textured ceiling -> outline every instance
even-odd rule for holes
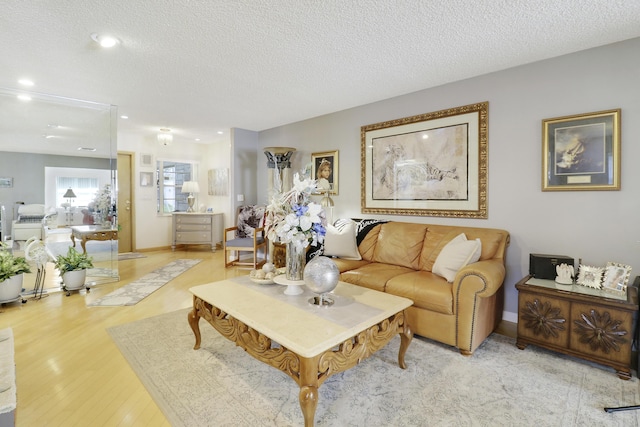
[[[115,105],[131,119],[119,122],[120,129],[153,136],[161,126],[174,129],[176,141],[200,138],[206,143],[220,138],[216,131],[237,127],[257,131],[443,84],[555,56],[640,36],[640,0],[448,0],[444,1],[360,0],[208,0],[2,0],[0,19],[0,87],[18,88],[17,79],[28,76],[36,82],[33,91]],[[99,48],[89,37],[93,32],[113,34],[122,43],[109,51]]]

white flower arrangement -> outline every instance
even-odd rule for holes
[[[326,232],[326,220],[324,210],[320,204],[310,201],[310,195],[316,190],[316,181],[309,178],[301,180],[297,172],[293,178],[293,188],[285,193],[275,195],[266,210],[265,228],[268,238],[273,241],[279,241],[283,243],[293,243],[303,248],[323,243]]]

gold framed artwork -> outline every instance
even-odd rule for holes
[[[488,102],[479,103],[369,125],[361,126],[361,213],[474,218],[487,219]]]
[[[312,153],[311,158],[311,177],[317,181],[317,191],[313,194],[320,194],[324,193],[328,190],[330,194],[337,195],[339,186],[338,175],[339,165],[338,150],[334,151],[317,153]]]
[[[542,120],[542,129],[543,144],[542,152],[542,191],[595,190],[620,190],[620,109],[611,110]]]

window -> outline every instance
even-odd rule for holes
[[[188,194],[182,193],[181,188],[185,181],[191,181],[196,174],[195,165],[190,163],[186,163],[170,161],[158,161],[156,174],[157,184],[157,212],[161,214],[168,214],[174,212],[182,212],[187,211],[188,206],[187,199]]]
[[[71,200],[71,205],[76,206],[88,206],[90,202],[94,199],[99,189],[99,180],[95,178],[69,177],[63,177],[61,176],[56,178],[56,191],[55,195],[56,201],[55,205],[59,206],[70,201],[69,200],[63,196],[69,188],[72,189],[76,197]]]

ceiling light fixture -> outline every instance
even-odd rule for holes
[[[96,33],[92,33],[90,37],[102,47],[105,48],[109,48],[113,47],[120,42],[118,39],[114,37],[106,35],[99,35]]]
[[[28,79],[24,78],[19,80],[18,79],[18,83],[24,86],[33,86],[34,84],[34,82]]]
[[[78,147],[77,150],[80,151],[84,151],[93,152],[97,151],[97,149],[92,147]]]
[[[171,144],[173,140],[173,135],[169,132],[171,132],[171,129],[165,128],[161,128],[160,131],[161,133],[158,134],[157,137],[158,142],[162,145],[165,146],[171,145]]]
[[[21,95],[17,95],[17,98],[22,101],[31,101],[32,98],[30,96],[23,94],[19,94]]]

